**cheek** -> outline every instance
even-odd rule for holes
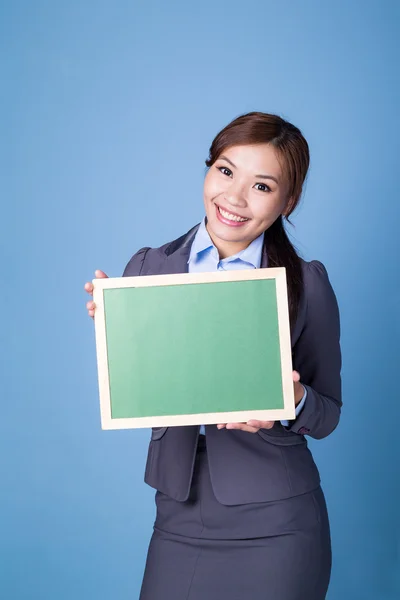
[[[220,179],[214,176],[209,176],[211,177],[206,177],[204,184],[204,197],[206,200],[210,200],[223,192],[224,188]]]
[[[279,198],[272,198],[268,195],[264,200],[255,202],[252,207],[253,217],[261,221],[266,221],[268,222],[273,221],[281,214],[284,209],[285,203]]]

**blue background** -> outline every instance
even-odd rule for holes
[[[344,410],[340,426],[331,437],[311,444],[321,472],[331,516],[334,562],[329,600],[393,600],[399,597],[399,501],[398,450],[399,222],[398,163],[399,150],[399,6],[398,2],[335,1],[165,2],[12,0],[0,3],[1,107],[1,284],[0,551],[0,597],[7,599],[76,600],[137,599],[154,515],[153,491],[142,483],[149,431],[102,432],[100,426],[93,324],[86,315],[84,285],[98,267],[118,277],[132,254],[143,245],[159,245],[179,236],[202,218],[202,184],[209,144],[219,129],[241,113],[253,110],[278,113],[300,127],[311,145],[312,162],[302,206],[294,218],[293,238],[303,256],[325,262],[340,303],[342,324]]]

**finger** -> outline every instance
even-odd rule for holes
[[[271,429],[274,425],[274,421],[265,421],[253,420],[249,420],[246,424],[250,426],[259,429],[263,428],[264,429]]]
[[[92,295],[94,287],[92,283],[88,282],[86,282],[84,287],[85,291]]]
[[[293,381],[295,382],[299,382],[300,380],[300,374],[296,371],[294,369],[293,374]]]
[[[108,275],[102,271],[100,270],[96,270],[95,273],[95,278],[108,278]]]
[[[226,425],[226,429],[233,429],[246,431],[252,433],[256,433],[258,430],[258,428],[249,426],[245,423],[229,423]]]
[[[88,301],[86,304],[86,308],[89,310],[94,310],[96,306],[94,302],[92,301]]]
[[[92,318],[94,318],[95,311],[93,310],[89,310],[88,313],[88,315]]]
[[[218,424],[217,427],[218,429],[222,429],[226,427],[226,423],[222,423],[224,424]]]

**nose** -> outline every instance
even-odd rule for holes
[[[242,208],[247,206],[247,202],[243,190],[240,186],[236,185],[231,185],[225,192],[224,196],[226,200],[231,206],[236,207],[240,207]]]

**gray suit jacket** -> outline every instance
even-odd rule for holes
[[[297,320],[291,332],[293,367],[301,374],[301,380],[307,391],[307,400],[299,416],[285,428],[277,421],[271,430],[263,429],[254,434],[238,430],[217,430],[215,425],[206,425],[206,434],[210,474],[215,496],[221,504],[230,505],[272,501],[292,497],[316,489],[320,481],[318,470],[307,446],[306,435],[319,439],[328,436],[337,426],[341,410],[341,365],[339,313],[336,298],[323,265],[319,261],[303,262],[304,292],[300,303]],[[186,501],[189,495],[200,426],[164,427],[152,430],[144,482],[179,501]],[[131,258],[124,271],[123,276],[181,273],[189,271],[187,263],[191,246],[199,225],[178,239],[159,248],[142,248]],[[261,267],[268,267],[268,258],[264,244]]]

